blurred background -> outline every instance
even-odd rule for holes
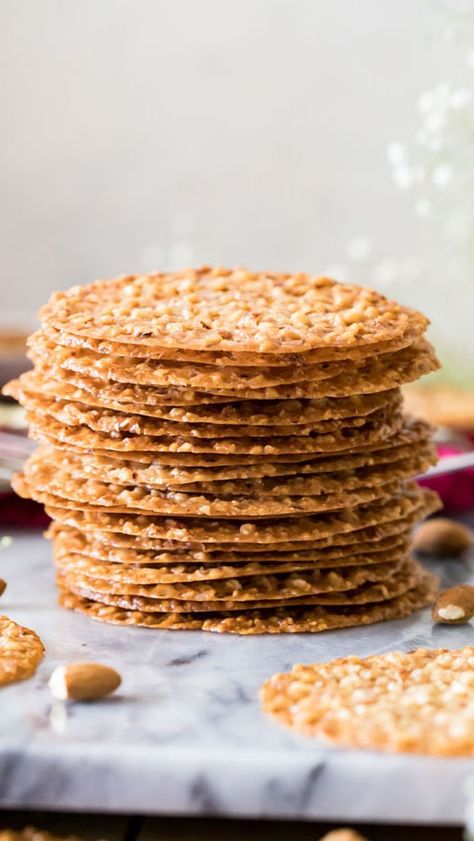
[[[423,309],[433,319],[433,335],[445,363],[444,379],[474,388],[474,3],[411,0],[102,0],[0,0],[0,117],[2,124],[0,223],[2,232],[1,327],[12,347],[14,329],[30,328],[34,312],[53,290],[111,275],[207,263],[323,273],[368,284]]]

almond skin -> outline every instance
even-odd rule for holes
[[[435,622],[443,624],[464,624],[470,621],[474,616],[474,586],[467,584],[452,587],[440,593],[436,602],[433,608],[432,615]]]
[[[441,557],[457,557],[473,545],[473,536],[471,531],[463,525],[447,518],[438,517],[427,521],[420,526],[415,533],[413,541],[413,549],[421,553],[435,555]]]
[[[121,683],[121,678],[118,672],[111,668],[99,663],[84,662],[86,663],[75,663],[57,667],[53,672],[48,683],[52,695],[56,700],[87,701],[98,700],[112,693]]]

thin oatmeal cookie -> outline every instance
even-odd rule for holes
[[[358,428],[344,427],[329,433],[317,433],[304,436],[282,437],[270,437],[266,439],[240,437],[234,438],[192,438],[181,436],[167,436],[157,437],[118,432],[111,434],[97,432],[85,426],[67,426],[31,410],[26,413],[31,436],[38,440],[53,443],[58,441],[69,446],[128,453],[137,452],[224,455],[266,456],[281,455],[297,455],[319,453],[333,453],[381,442],[399,430],[403,421],[402,416],[397,413],[392,415],[382,410]]]
[[[216,481],[202,477],[199,481],[174,484],[172,477],[156,482],[149,476],[142,477],[140,470],[127,470],[125,466],[120,467],[92,464],[88,463],[87,458],[80,458],[73,454],[63,454],[60,460],[61,465],[73,479],[89,479],[94,477],[96,481],[120,485],[133,485],[150,489],[160,489],[178,493],[211,495],[222,498],[258,497],[259,500],[289,496],[317,496],[325,494],[347,493],[360,488],[372,488],[382,486],[388,482],[401,481],[425,472],[429,466],[436,463],[436,453],[433,447],[425,447],[418,456],[379,466],[378,465],[345,471],[310,474],[303,472],[295,476],[286,477],[246,478],[232,480],[220,479]],[[45,463],[54,464],[59,461],[59,452],[53,453],[46,451],[40,446],[34,455],[39,458],[40,450]]]
[[[325,564],[319,565],[310,560],[249,560],[242,562],[215,561],[216,565],[209,563],[179,563],[179,558],[170,559],[170,552],[165,560],[165,565],[159,565],[157,561],[147,564],[145,559],[140,562],[131,562],[126,558],[126,552],[122,553],[123,561],[117,562],[112,551],[109,561],[106,557],[83,553],[76,553],[71,546],[56,538],[54,545],[54,555],[56,566],[63,571],[79,572],[90,577],[126,583],[153,584],[172,584],[190,581],[212,581],[224,579],[240,579],[254,576],[292,573],[296,572],[311,573],[335,569],[339,572],[350,568],[358,569],[368,566],[374,569],[389,562],[396,563],[406,554],[408,546],[403,544],[391,551],[358,556],[349,557],[349,563],[345,565],[345,558],[327,560]]]
[[[348,531],[338,532],[330,529],[323,537],[310,537],[299,539],[299,533],[291,540],[276,540],[260,542],[245,539],[245,533],[240,541],[232,540],[223,541],[215,537],[213,543],[193,538],[187,532],[179,534],[181,540],[157,535],[157,523],[147,524],[145,535],[135,522],[122,518],[117,521],[111,516],[98,519],[93,514],[60,507],[46,506],[46,512],[55,522],[50,527],[49,536],[54,536],[57,529],[71,528],[79,530],[108,546],[132,547],[140,551],[149,550],[156,552],[180,552],[180,560],[187,553],[204,553],[206,557],[210,555],[230,553],[246,557],[267,555],[281,557],[283,553],[308,553],[325,549],[338,550],[348,547],[355,554],[354,547],[368,543],[370,548],[363,551],[378,551],[382,541],[396,537],[407,538],[412,526],[441,507],[438,495],[430,491],[430,495],[413,503],[409,511],[400,512],[391,519],[385,515],[382,522],[370,525],[358,524]],[[142,524],[145,529],[145,517]],[[126,532],[119,530],[125,528]]]
[[[356,365],[349,360],[330,361],[314,364],[271,367],[218,366],[169,360],[144,359],[139,357],[116,357],[84,349],[59,347],[46,339],[42,331],[37,331],[28,341],[30,358],[34,361],[47,360],[48,364],[90,376],[94,378],[146,385],[189,387],[197,390],[218,389],[255,389],[294,383],[306,380],[321,380],[338,375],[345,370],[356,370]]]
[[[425,575],[411,590],[386,602],[348,607],[279,607],[268,610],[247,610],[240,613],[194,615],[173,613],[153,614],[106,605],[74,594],[61,586],[59,590],[59,601],[62,606],[83,613],[92,618],[112,624],[142,626],[150,628],[174,630],[201,630],[219,633],[230,633],[240,635],[276,634],[285,633],[316,633],[339,628],[372,624],[377,622],[403,618],[432,603],[435,594],[437,583],[432,576]]]
[[[291,599],[301,596],[330,592],[341,592],[354,589],[364,584],[383,581],[395,574],[401,567],[404,557],[399,555],[385,563],[364,566],[301,570],[278,573],[264,571],[240,577],[237,569],[233,577],[205,577],[205,573],[200,579],[192,580],[161,581],[162,575],[151,569],[136,570],[108,564],[105,571],[100,563],[88,563],[86,559],[74,560],[74,556],[55,553],[56,568],[68,579],[100,592],[142,596],[151,599],[175,599],[204,602],[222,600],[242,601],[268,599]]]
[[[30,466],[26,463],[24,472],[15,474],[12,478],[12,486],[19,495],[46,504],[59,504],[69,508],[80,508],[85,505],[98,509],[103,508],[116,513],[149,513],[155,515],[236,518],[240,519],[250,517],[258,519],[338,510],[355,507],[376,500],[386,499],[389,494],[398,492],[402,486],[399,480],[387,481],[383,486],[362,487],[346,492],[322,494],[316,496],[246,497],[217,497],[202,494],[198,495],[173,491],[164,491],[145,487],[112,485],[91,479],[72,478],[69,471],[61,469],[54,463]]]
[[[296,665],[290,673],[275,675],[264,684],[261,695],[264,710],[281,722],[305,734],[330,740],[338,745],[392,752],[416,753],[440,756],[474,756],[474,647],[468,646],[459,650],[433,650],[419,649],[408,653],[394,652],[363,658],[353,656],[334,660],[324,664]]]
[[[412,381],[439,367],[433,351],[426,343],[415,349],[410,349],[410,359],[405,361],[401,367],[382,372],[375,362],[359,369],[357,378],[344,374],[315,383],[305,383],[260,389],[220,390],[199,390],[183,387],[169,387],[149,386],[131,383],[100,380],[91,376],[48,364],[48,360],[36,361],[35,373],[49,382],[66,383],[82,393],[83,403],[88,393],[101,404],[115,402],[125,409],[131,404],[143,407],[166,407],[170,408],[209,405],[216,406],[242,402],[256,404],[271,401],[282,405],[289,401],[318,401],[347,399],[356,396],[362,400],[372,395],[395,390],[400,386]]]
[[[427,443],[390,450],[376,451],[364,455],[352,453],[339,457],[312,460],[308,462],[270,465],[267,471],[264,465],[251,464],[247,466],[218,468],[210,467],[169,467],[158,464],[146,464],[125,459],[110,459],[100,454],[86,453],[80,455],[74,450],[65,450],[63,456],[74,474],[86,477],[93,475],[102,480],[120,484],[134,484],[160,488],[165,487],[186,492],[194,487],[217,486],[237,482],[243,487],[272,482],[274,487],[305,478],[316,487],[318,482],[331,475],[336,483],[340,478],[350,473],[354,482],[360,475],[370,471],[373,476],[379,476],[384,470],[388,472],[392,466],[395,471],[408,469],[408,465],[413,465],[412,476],[423,471],[416,465],[433,463],[433,446]],[[57,459],[59,450],[48,445],[52,460]]]
[[[38,432],[42,440],[57,449],[79,455],[83,458],[114,460],[118,465],[124,461],[131,461],[159,469],[164,467],[178,471],[184,468],[222,468],[242,471],[250,466],[254,469],[265,467],[271,476],[272,465],[278,470],[283,464],[285,470],[291,465],[296,465],[299,473],[301,463],[308,463],[317,470],[322,466],[330,470],[341,469],[341,462],[344,468],[385,461],[390,462],[395,453],[395,447],[413,447],[419,443],[426,444],[433,432],[432,428],[424,422],[411,419],[404,416],[400,429],[380,440],[372,443],[366,441],[356,445],[352,442],[351,448],[341,453],[293,453],[273,454],[270,460],[267,455],[236,454],[194,453],[147,452],[133,449],[132,454],[124,453],[120,450],[104,449],[104,438],[96,439],[95,443],[102,441],[101,446],[91,448],[85,439],[79,444],[72,443],[66,434],[67,441],[60,441],[56,435],[46,428]],[[56,434],[60,425],[51,424],[55,428]]]
[[[306,477],[309,482],[331,475],[337,482],[342,475],[350,473],[355,476],[370,471],[376,473],[410,463],[414,464],[422,460],[427,463],[432,461],[434,448],[429,439],[405,445],[379,448],[347,452],[342,455],[310,456],[308,460],[283,462],[272,459],[270,463],[256,463],[216,466],[212,463],[198,466],[163,464],[159,461],[146,461],[135,460],[135,452],[131,458],[108,457],[103,451],[87,452],[70,448],[64,450],[49,444],[41,444],[37,451],[48,455],[52,461],[61,457],[74,473],[85,476],[93,475],[101,479],[119,484],[135,484],[156,487],[172,487],[186,491],[187,487],[193,485],[222,484],[235,481],[242,483],[272,482],[280,484]],[[418,473],[417,468],[411,475]]]
[[[49,399],[22,389],[18,391],[17,397],[25,409],[53,419],[68,426],[85,426],[95,431],[111,434],[126,433],[156,437],[173,436],[188,438],[207,438],[252,437],[268,439],[272,437],[303,436],[337,431],[340,427],[357,429],[365,425],[368,420],[376,420],[379,415],[387,416],[389,410],[397,412],[400,404],[385,406],[367,416],[358,416],[314,422],[306,425],[249,425],[242,423],[229,426],[223,424],[201,423],[197,425],[148,417],[128,412],[99,408],[89,408],[80,403]]]
[[[402,399],[399,388],[367,395],[355,395],[339,399],[267,401],[235,401],[213,404],[200,403],[179,406],[136,404],[132,407],[134,413],[180,423],[226,425],[272,426],[285,425],[304,425],[348,417],[362,417],[388,405],[398,408]],[[56,379],[38,370],[33,370],[25,373],[5,386],[4,393],[22,402],[24,393],[66,402],[79,403],[96,408],[103,408],[124,412],[131,408],[129,404],[118,399],[109,399],[101,393],[94,394],[68,381]]]
[[[318,348],[363,346],[398,338],[413,332],[418,335],[425,331],[428,321],[423,315],[389,300],[372,290],[303,274],[253,273],[243,269],[203,268],[173,273],[123,277],[94,283],[54,294],[39,315],[45,323],[76,335],[113,341],[187,349],[267,353],[302,352]]]
[[[412,343],[420,333],[415,330],[406,333],[401,337],[360,347],[356,345],[345,347],[326,347],[300,353],[287,353],[283,354],[210,351],[200,350],[185,350],[181,348],[161,346],[152,344],[133,344],[129,342],[117,342],[74,335],[73,333],[59,330],[48,324],[43,324],[42,332],[49,341],[63,347],[88,349],[98,353],[121,357],[137,356],[142,358],[167,359],[184,362],[197,362],[220,366],[248,366],[252,367],[294,365],[305,365],[329,361],[363,359],[368,356],[373,356],[402,349]]]
[[[34,674],[44,655],[44,647],[39,637],[34,631],[22,626],[5,616],[0,616],[0,686],[27,679]]]
[[[440,503],[437,494],[421,488],[414,483],[406,486],[402,492],[395,494],[387,500],[334,513],[328,512],[313,516],[282,518],[267,521],[263,519],[257,522],[222,519],[205,519],[186,517],[180,518],[160,517],[132,513],[128,515],[107,512],[83,505],[78,509],[71,509],[57,505],[46,505],[46,511],[56,520],[83,530],[99,530],[169,541],[203,544],[240,544],[272,544],[272,548],[279,543],[314,541],[331,536],[354,532],[369,527],[400,520],[420,510],[436,510]]]
[[[224,598],[203,600],[139,595],[138,591],[146,591],[145,587],[126,585],[109,585],[104,582],[59,571],[57,578],[59,588],[64,587],[77,595],[106,604],[142,612],[188,613],[225,612],[232,613],[247,609],[262,610],[276,606],[287,607],[298,607],[303,605],[352,606],[373,603],[386,602],[407,592],[414,587],[420,578],[422,572],[407,563],[406,568],[402,567],[384,581],[362,585],[347,591],[330,591],[300,596],[294,595],[279,595],[275,592],[249,599]],[[176,585],[189,590],[192,585]],[[130,591],[137,590],[137,595]]]
[[[403,350],[362,361],[358,364],[325,363],[316,370],[316,366],[299,370],[291,380],[291,374],[287,374],[283,383],[276,382],[277,376],[260,380],[254,376],[252,380],[231,376],[232,372],[222,368],[219,377],[195,373],[193,379],[188,365],[173,375],[162,366],[153,368],[148,364],[136,360],[129,367],[117,364],[108,358],[94,359],[91,355],[65,352],[59,353],[48,347],[41,349],[37,345],[27,354],[33,362],[40,367],[46,363],[54,377],[58,377],[60,371],[72,372],[83,379],[97,379],[100,388],[104,383],[110,393],[114,386],[125,385],[134,392],[159,388],[160,397],[170,394],[169,402],[173,402],[172,395],[189,392],[245,399],[291,399],[347,396],[389,390],[410,382],[437,369],[439,365],[433,348],[427,340],[421,339]],[[115,393],[120,395],[120,389],[116,387]]]
[[[44,536],[54,540],[55,554],[85,556],[90,564],[91,559],[111,565],[131,565],[135,567],[160,567],[164,564],[181,565],[207,565],[216,570],[260,566],[278,566],[289,563],[311,564],[312,568],[360,565],[381,562],[391,558],[394,552],[404,552],[409,546],[409,536],[404,532],[369,542],[360,541],[342,546],[324,545],[308,550],[254,552],[247,550],[244,555],[238,552],[213,550],[207,551],[203,548],[178,549],[142,548],[130,537],[111,533],[85,532],[52,522]]]

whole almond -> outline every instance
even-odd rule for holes
[[[474,586],[467,584],[458,585],[441,592],[433,608],[432,615],[435,622],[443,624],[463,624],[469,622],[474,616]]]
[[[6,581],[0,578],[0,597],[5,592],[7,585]]]
[[[442,557],[458,556],[468,549],[473,543],[473,536],[471,531],[462,524],[447,518],[438,517],[427,521],[420,526],[415,533],[413,541],[413,548],[423,554],[430,554]]]
[[[75,663],[57,667],[53,672],[48,683],[52,696],[57,700],[88,701],[100,699],[112,693],[121,683],[121,678],[118,672],[111,668],[100,663],[84,662],[82,663]]]

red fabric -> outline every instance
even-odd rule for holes
[[[13,527],[17,528],[22,527],[26,529],[44,529],[50,521],[50,518],[46,515],[42,506],[34,501],[22,499],[12,492],[0,493],[0,527]]]
[[[420,480],[420,484],[436,491],[440,494],[446,511],[457,512],[474,509],[474,468],[470,468],[456,473]],[[442,445],[438,445],[438,453],[441,459],[444,457],[457,454],[462,451],[452,446]],[[474,435],[471,437],[474,444]]]

